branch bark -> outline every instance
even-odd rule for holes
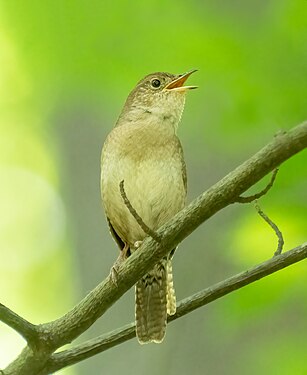
[[[283,162],[300,151],[307,147],[307,121],[287,132],[280,133],[265,147],[193,201],[166,224],[157,231],[157,235],[163,239],[159,244],[153,239],[148,237],[144,240],[138,251],[134,252],[118,269],[117,285],[114,284],[109,276],[91,292],[77,305],[70,311],[62,317],[54,321],[37,326],[40,339],[36,349],[27,346],[17,358],[4,371],[5,375],[11,375],[15,374],[30,375],[40,374],[54,351],[77,337],[89,328],[92,324],[148,271],[152,268],[154,264],[174,248],[200,225],[207,220],[217,212],[235,201],[240,195]]]
[[[36,326],[26,320],[14,312],[4,305],[0,303],[0,320],[6,324],[17,332],[27,341],[29,345],[34,347],[37,340],[37,331]]]
[[[172,322],[201,307],[245,286],[302,260],[307,258],[307,242],[279,256],[276,256],[249,269],[203,290],[180,301],[177,306],[176,314],[168,317],[168,322]],[[52,355],[44,370],[40,375],[43,375],[57,371],[65,367],[72,365],[118,345],[135,337],[135,324],[131,323],[121,328],[87,341],[71,349],[60,352]]]

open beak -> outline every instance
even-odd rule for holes
[[[179,77],[169,83],[165,88],[165,90],[184,91],[197,88],[197,86],[183,86],[186,81],[190,75],[197,71],[197,69],[195,69],[181,75],[179,75]]]

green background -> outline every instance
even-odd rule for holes
[[[107,275],[118,251],[108,232],[100,202],[99,182],[101,145],[114,124],[126,97],[138,80],[154,70],[181,73],[194,68],[200,69],[189,79],[200,88],[189,93],[179,132],[183,145],[188,168],[189,200],[201,193],[268,142],[279,130],[289,128],[306,119],[307,77],[307,2],[293,0],[169,1],[1,0],[0,6],[0,301],[34,323],[41,323],[61,316]],[[219,300],[171,324],[162,345],[140,346],[133,340],[60,372],[67,375],[104,374],[223,374],[302,375],[307,373],[306,349],[307,337],[306,262],[302,262]],[[220,212],[183,242],[174,259],[174,276],[177,295],[180,299],[272,256],[277,242],[274,234],[256,213],[252,205],[235,205]],[[279,226],[285,236],[285,250],[306,241],[306,194],[307,188],[306,153],[301,153],[282,165],[274,187],[260,202],[263,209]],[[132,289],[77,341],[93,337],[132,321],[134,317],[134,299]],[[15,357],[25,343],[15,332],[0,324],[0,369]],[[260,190],[268,180],[268,176],[251,191]]]

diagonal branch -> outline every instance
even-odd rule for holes
[[[307,258],[307,242],[279,256],[276,256],[249,269],[203,290],[182,300],[178,304],[176,314],[169,317],[168,321],[171,322],[185,315],[230,293],[254,282],[304,259]],[[45,368],[43,374],[47,374],[79,362],[109,349],[135,337],[135,324],[131,323],[121,328],[87,341],[73,348],[52,355]]]
[[[73,340],[86,330],[130,288],[161,259],[173,249],[199,226],[219,211],[234,202],[241,194],[290,157],[307,147],[307,121],[286,132],[280,134],[253,156],[193,201],[157,231],[158,235],[163,236],[163,243],[158,243],[148,236],[143,242],[139,250],[134,252],[118,269],[117,285],[114,284],[109,276],[93,290],[78,304],[70,311],[55,321],[39,325],[40,333],[44,339],[40,341],[40,349],[34,353],[28,346],[22,352],[5,370],[5,375],[11,375],[19,373],[25,375],[33,375],[38,374],[42,371],[52,352]]]
[[[157,231],[159,236],[163,236],[163,244],[158,243],[150,237],[146,238],[138,251],[131,255],[118,269],[118,285],[114,285],[108,278],[99,285],[82,301],[76,307],[61,318],[44,327],[53,330],[57,330],[54,343],[55,347],[70,342],[92,325],[107,309],[129,289],[157,262],[174,248],[196,228],[220,210],[233,202],[235,198],[239,196],[250,187],[292,155],[303,149],[307,146],[307,122],[287,132],[277,136],[265,147],[197,198],[188,206],[181,211],[171,220]]]

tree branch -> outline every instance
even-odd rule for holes
[[[129,211],[135,219],[141,228],[144,232],[146,234],[151,237],[157,242],[161,242],[161,237],[153,230],[146,225],[141,217],[134,208],[131,203],[126,194],[124,187],[124,180],[122,180],[119,185],[121,195],[124,202]]]
[[[276,176],[278,172],[278,168],[276,168],[273,172],[271,178],[271,179],[267,186],[262,190],[260,192],[250,196],[241,196],[237,197],[234,203],[249,203],[253,201],[258,199],[263,196],[270,190],[273,185],[276,178]]]
[[[260,216],[262,217],[264,221],[266,221],[271,228],[272,228],[278,239],[278,243],[277,248],[274,254],[274,256],[280,255],[282,251],[284,243],[284,241],[282,233],[279,229],[277,225],[265,214],[257,203],[255,204],[255,208]]]
[[[6,324],[17,332],[27,341],[30,346],[34,345],[38,338],[36,326],[26,320],[14,312],[4,305],[0,303],[0,320]]]
[[[279,256],[272,258],[249,269],[203,290],[182,300],[178,304],[176,314],[168,317],[168,321],[171,322],[193,311],[230,293],[278,271],[302,260],[307,258],[307,242]],[[50,373],[74,364],[111,348],[135,337],[135,324],[131,323],[121,328],[87,341],[73,348],[52,355],[46,366],[42,375]]]
[[[4,371],[5,375],[21,374],[26,375],[33,375],[38,374],[42,371],[50,356],[56,349],[73,340],[90,327],[112,305],[164,256],[173,249],[199,226],[220,210],[231,204],[245,191],[286,160],[303,149],[307,146],[307,121],[287,132],[282,133],[277,136],[265,147],[193,201],[166,224],[157,231],[158,235],[162,237],[162,242],[158,243],[149,236],[144,240],[139,250],[134,252],[118,269],[117,285],[114,284],[109,276],[70,311],[62,317],[54,321],[39,326],[41,336],[45,339],[40,341],[40,347],[34,351],[27,346],[17,358]]]

